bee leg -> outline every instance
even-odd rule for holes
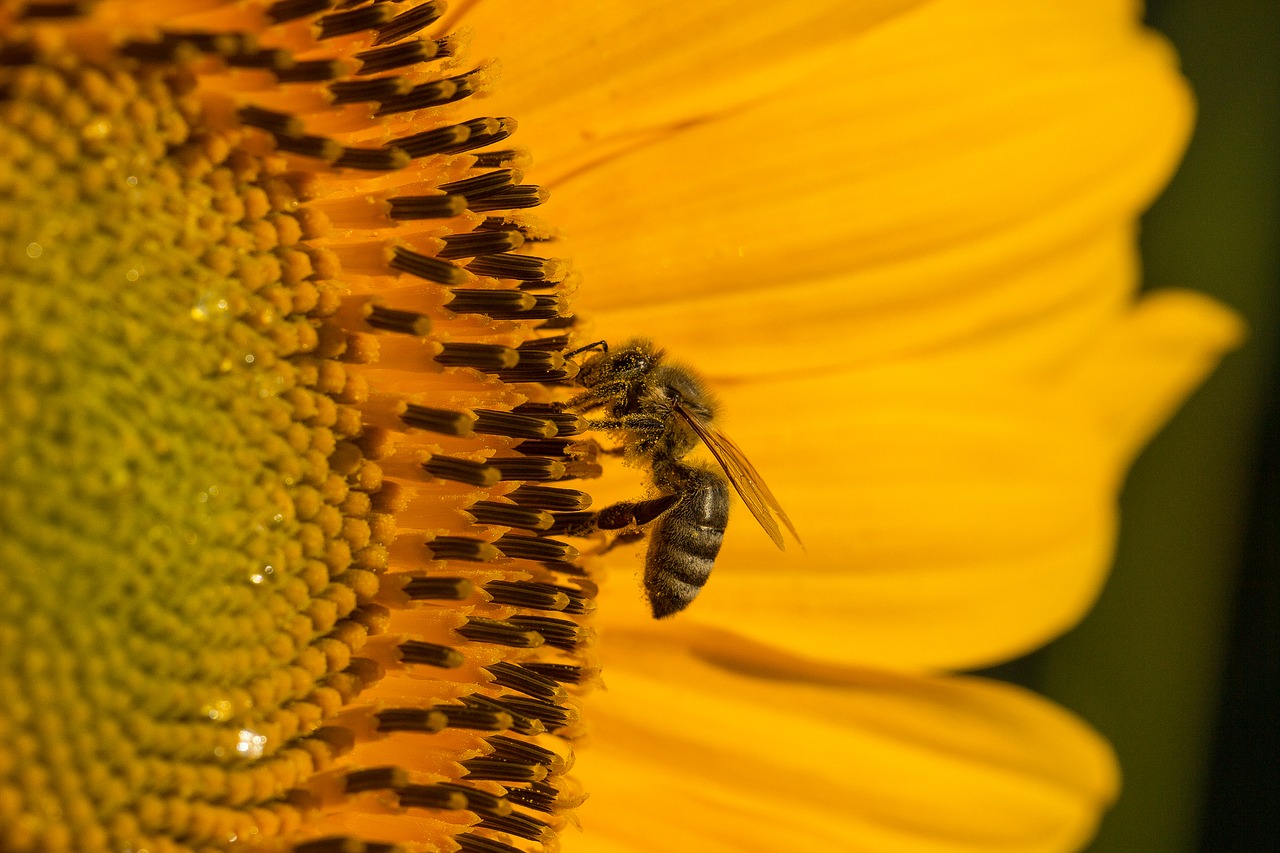
[[[628,528],[637,529],[650,523],[680,501],[680,494],[665,494],[656,498],[638,501],[621,502],[605,508],[596,513],[595,525],[598,530],[619,530]]]

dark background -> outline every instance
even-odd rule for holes
[[[1199,104],[1199,121],[1185,161],[1165,195],[1142,221],[1146,287],[1190,286],[1233,306],[1247,318],[1251,335],[1138,459],[1121,501],[1122,528],[1114,574],[1096,608],[1077,629],[1039,652],[992,672],[1025,684],[1081,714],[1114,743],[1125,773],[1121,800],[1105,820],[1090,853],[1160,853],[1280,851],[1280,394],[1277,382],[1277,324],[1280,302],[1280,0],[1173,0],[1148,3],[1147,22],[1175,43]]]

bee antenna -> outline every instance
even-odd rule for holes
[[[597,349],[604,353],[608,353],[609,348],[606,341],[600,340],[573,350],[562,354],[566,359],[582,353]]]

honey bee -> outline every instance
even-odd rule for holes
[[[657,497],[614,504],[596,513],[595,529],[612,530],[643,528],[650,524],[643,584],[654,618],[664,618],[687,608],[706,583],[720,549],[728,521],[730,483],[779,550],[785,548],[779,520],[799,543],[795,528],[753,465],[736,445],[714,425],[718,407],[701,379],[688,368],[665,361],[665,354],[646,339],[632,339],[611,351],[603,340],[575,350],[569,356],[592,350],[600,350],[583,364],[575,380],[585,389],[564,404],[566,409],[585,412],[601,409],[603,417],[588,420],[589,427],[618,435],[626,456],[647,465]],[[721,469],[683,459],[701,442],[711,451]]]

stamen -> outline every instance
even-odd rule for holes
[[[442,731],[446,726],[448,721],[444,713],[437,709],[399,708],[379,711],[374,716],[378,731],[386,732],[399,731],[409,731],[431,733]]]
[[[416,39],[387,47],[371,49],[354,54],[356,59],[363,63],[356,74],[365,75],[384,72],[432,60],[441,54],[443,46],[441,41],[429,39]]]
[[[270,5],[266,11],[267,17],[275,23],[282,23],[327,10],[331,5],[330,0],[280,0]]]
[[[383,45],[408,37],[439,19],[442,13],[442,7],[436,3],[426,3],[392,18],[389,22],[378,29],[378,34],[374,42],[375,45]]]
[[[404,94],[411,86],[404,77],[389,77],[347,80],[332,83],[327,87],[333,98],[333,104],[338,105],[350,103],[378,101],[394,96]]]
[[[535,699],[507,694],[492,700],[495,705],[512,714],[514,719],[517,715],[542,722],[547,731],[553,732],[566,727],[577,721],[577,713],[566,707]],[[469,700],[478,697],[471,696]]]
[[[396,789],[397,799],[402,807],[412,808],[458,811],[470,808],[469,798],[463,793],[450,786],[442,785],[407,785]]]
[[[515,559],[525,559],[542,562],[569,562],[578,557],[578,551],[570,544],[546,538],[509,534],[499,538],[493,543],[505,556]]]
[[[447,342],[441,345],[441,352],[432,359],[443,366],[470,367],[483,372],[490,372],[513,367],[519,362],[519,355],[516,350],[503,346],[490,344],[461,342],[457,343]]]
[[[274,63],[265,67],[272,68],[278,82],[289,83],[321,82],[335,79],[341,76],[343,69],[339,62],[332,60],[295,61],[291,65],[281,66]],[[267,51],[263,53],[278,53],[275,51]]]
[[[470,616],[467,623],[454,630],[460,635],[475,642],[487,643],[518,648],[538,648],[544,644],[544,639],[536,631],[523,628],[510,622],[475,616]]]
[[[469,201],[492,195],[500,191],[517,186],[523,179],[523,174],[515,169],[500,169],[469,178],[440,185],[439,190],[448,193],[454,193],[468,197]]]
[[[476,780],[521,783],[526,783],[544,780],[548,774],[547,768],[537,764],[525,764],[485,757],[460,762],[466,771],[466,778]]]
[[[402,421],[409,426],[443,434],[461,437],[469,437],[474,434],[472,426],[476,417],[470,413],[439,409],[412,404],[407,404],[406,411],[400,416]]]
[[[505,797],[495,795],[479,789],[467,786],[454,784],[443,784],[438,786],[462,794],[466,799],[466,808],[481,816],[504,816],[512,813],[511,805]]]
[[[512,527],[531,530],[544,530],[550,527],[554,520],[550,513],[525,508],[512,504],[489,501],[480,501],[471,505],[464,510],[479,524],[485,524]]]
[[[553,701],[563,701],[566,695],[565,691],[553,680],[524,666],[503,661],[485,668],[494,678],[494,684],[515,690],[535,698]],[[506,603],[515,604],[515,602],[499,602],[495,596],[495,603]],[[527,744],[532,749],[540,749]]]
[[[555,481],[564,478],[566,471],[565,465],[561,460],[539,457],[496,457],[489,460],[489,465],[499,471],[499,478],[503,481]]]
[[[444,668],[456,668],[462,666],[465,660],[462,654],[456,650],[447,646],[412,640],[400,643],[398,647],[402,662],[408,664],[420,664]]]
[[[576,623],[568,620],[543,616],[527,615],[517,615],[510,617],[507,621],[520,628],[537,631],[548,644],[573,652],[579,643],[586,638],[585,630]]]
[[[468,273],[448,262],[414,252],[398,245],[393,251],[393,256],[389,263],[389,267],[406,272],[431,282],[448,285],[460,284],[468,280]]]
[[[493,581],[483,587],[495,604],[503,604],[532,609],[563,611],[571,602],[566,594],[554,589],[550,590],[523,582],[511,581]]]
[[[495,485],[501,478],[498,470],[483,463],[441,456],[433,456],[427,461],[422,463],[422,467],[433,477],[483,488]]]
[[[513,186],[478,199],[468,205],[470,210],[477,212],[518,209],[534,207],[545,203],[549,195],[544,189],[535,185],[528,185],[522,184],[518,186]]]
[[[480,540],[456,536],[439,536],[425,544],[432,560],[455,560],[471,562],[489,562],[504,555],[494,545]]]
[[[508,257],[502,254],[518,248],[524,243],[524,237],[517,230],[507,231],[479,231],[443,236],[445,247],[437,253],[437,258],[452,259],[485,256]],[[472,269],[474,273],[482,275],[493,275],[493,273],[482,272]],[[479,260],[471,262],[473,267]]]
[[[371,327],[387,331],[423,337],[430,333],[431,327],[431,320],[427,315],[412,311],[402,311],[383,307],[375,304],[370,306],[365,321]]]
[[[534,509],[541,509],[555,512],[574,511],[587,509],[591,504],[591,495],[576,490],[542,486],[529,485],[522,486],[506,496],[521,506]]]
[[[319,39],[324,40],[351,34],[385,25],[393,19],[394,11],[389,4],[376,4],[347,11],[328,14],[319,19]]]
[[[371,149],[344,147],[341,153],[333,163],[334,167],[378,171],[390,171],[404,168],[410,161],[409,155],[399,148],[385,148]],[[456,283],[453,279],[444,283]]]
[[[460,705],[439,705],[434,708],[443,713],[448,720],[447,727],[451,728],[484,731],[505,731],[512,727],[512,716],[504,711]]]
[[[518,813],[514,813],[508,816],[500,817],[492,816],[486,817],[476,826],[483,828],[506,833],[537,842],[546,843],[555,835],[548,824],[531,816]]]
[[[560,793],[555,787],[545,782],[535,782],[527,788],[513,788],[508,790],[506,797],[510,803],[547,814],[553,814]]]
[[[551,419],[536,417],[506,411],[475,409],[473,413],[476,419],[472,427],[475,433],[507,436],[515,438],[548,438],[557,435],[557,426]]]
[[[390,217],[395,220],[402,221],[453,217],[467,210],[467,200],[461,195],[439,195],[405,196],[387,199],[390,205]],[[412,156],[418,156],[408,149],[404,148]]]
[[[512,730],[522,735],[532,736],[544,733],[548,730],[546,725],[539,719],[516,712],[494,700],[477,694],[473,694],[463,699],[466,704],[503,711],[510,714],[512,718]]]
[[[359,793],[364,791],[396,788],[408,785],[408,774],[404,769],[396,766],[385,766],[354,771],[347,774],[343,777],[344,790],[349,794]]]
[[[471,596],[474,588],[471,581],[464,578],[450,577],[412,577],[404,586],[402,590],[411,600],[465,600]]]
[[[532,312],[538,305],[538,297],[515,290],[463,289],[457,288],[450,291],[453,297],[444,307],[455,313],[470,313],[483,314],[495,319],[517,319]]]
[[[523,853],[517,848],[503,842],[470,833],[456,835],[454,840],[459,844],[459,853]]]
[[[238,111],[237,115],[242,124],[264,130],[278,137],[302,137],[304,130],[304,126],[301,120],[294,116],[284,113],[253,106],[245,106]]]
[[[552,281],[563,278],[565,271],[565,264],[562,260],[543,258],[529,255],[511,254],[485,254],[468,264],[467,269],[475,275],[529,281]]]
[[[527,764],[540,764],[557,771],[563,768],[565,762],[557,753],[535,744],[502,735],[496,735],[486,739],[487,743],[494,748],[488,757],[492,759],[509,760]]]

